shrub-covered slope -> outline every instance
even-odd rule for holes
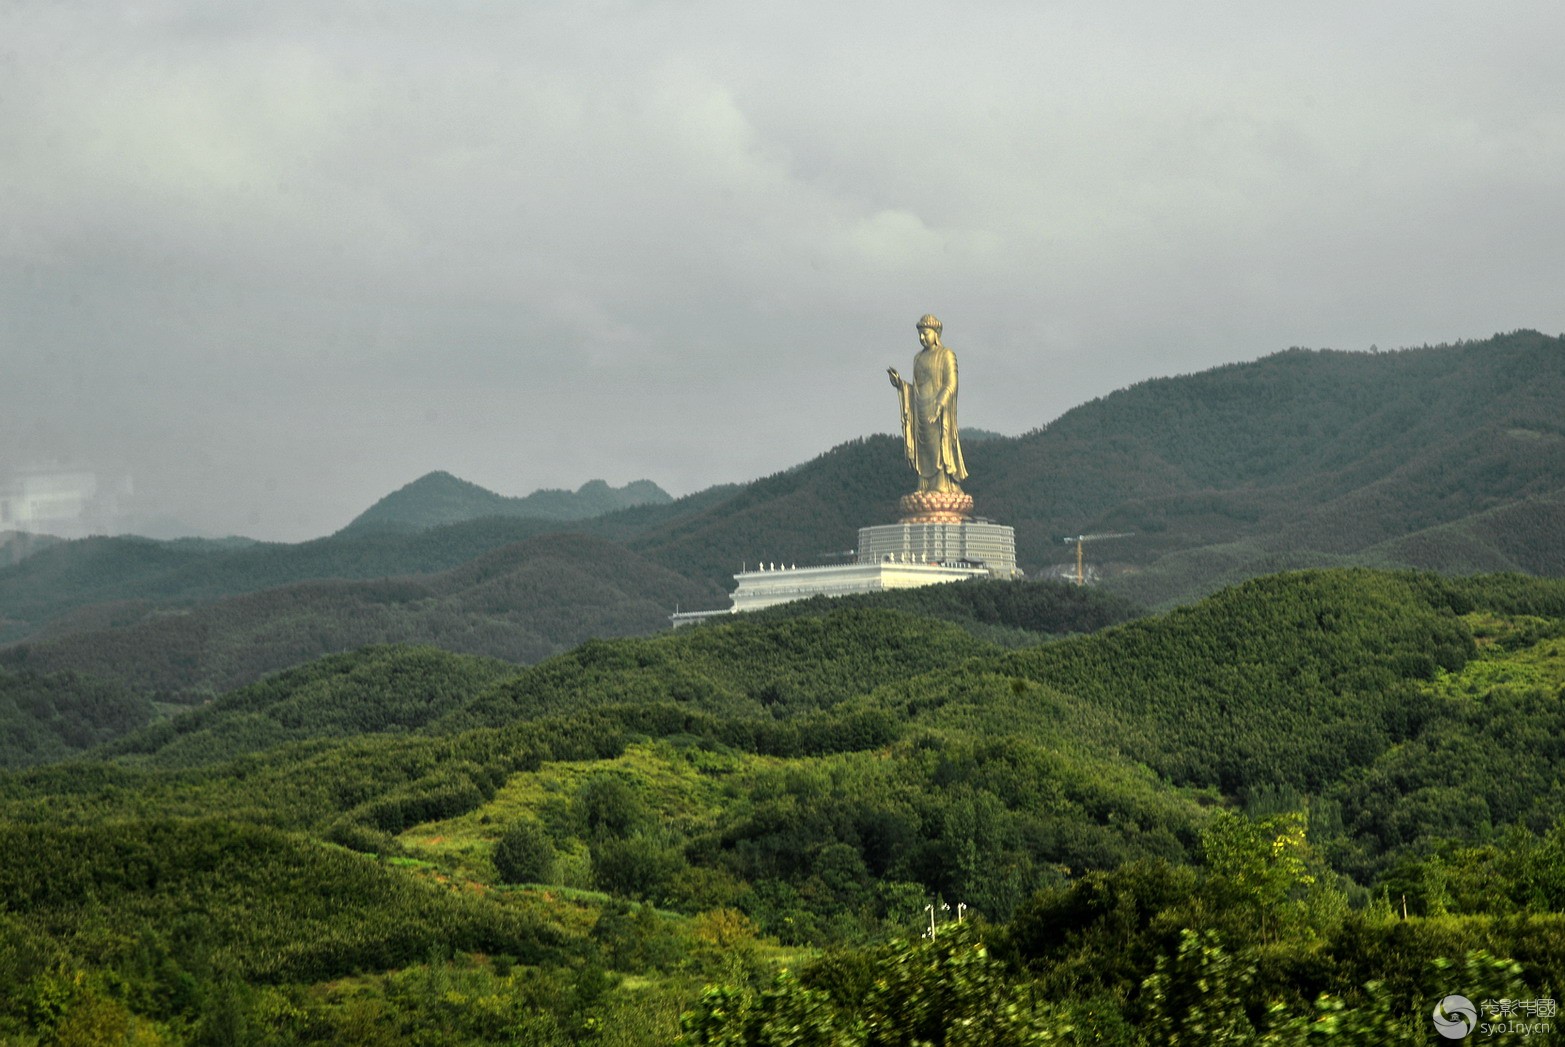
[[[362,856],[271,829],[213,820],[151,820],[64,829],[33,826],[0,826],[0,845],[7,854],[27,854],[27,862],[5,862],[0,875],[0,894],[19,929],[48,936],[69,952],[92,963],[110,965],[130,958],[141,944],[126,928],[171,928],[185,960],[248,981],[316,981],[359,968],[400,966],[426,958],[432,950],[500,951],[536,957],[558,939],[540,924],[472,895],[461,895],[406,876]]]

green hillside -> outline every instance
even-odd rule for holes
[[[156,703],[129,685],[162,688],[153,694],[173,712],[208,696],[206,691],[181,691],[224,673],[239,682],[261,672],[265,657],[284,665],[297,649],[312,657],[316,645],[399,624],[375,600],[401,594],[405,616],[397,633],[403,643],[436,642],[459,646],[450,629],[438,629],[441,607],[476,599],[477,590],[460,587],[444,604],[414,582],[358,588],[355,592],[315,585],[314,602],[279,606],[308,611],[309,632],[281,633],[294,618],[245,614],[255,600],[230,602],[128,628],[78,634],[52,644],[24,645],[0,654],[30,672],[0,678],[18,697],[0,713],[0,767],[52,761],[149,726],[112,751],[146,751],[146,738],[179,740],[178,752],[230,756],[290,740],[344,733],[408,730],[454,710],[453,695],[466,694],[474,680],[520,673],[517,665],[422,647],[366,647],[322,660],[228,694],[173,723],[163,722]],[[953,622],[968,634],[1009,645],[1035,642],[1048,635],[1090,631],[1133,617],[1139,610],[1110,594],[1051,583],[970,582],[957,586],[869,594],[842,601],[817,600],[779,607],[745,619],[756,623],[832,615],[848,609],[887,610]],[[490,622],[490,631],[467,638],[502,648],[522,633],[510,624]],[[546,593],[531,573],[500,577],[503,586],[522,585],[541,597]],[[665,637],[648,641],[648,650],[684,654],[684,648]],[[73,665],[97,676],[65,672],[39,675],[40,668]],[[273,646],[254,649],[258,634],[273,636]],[[294,691],[299,672],[316,682]],[[837,687],[820,674],[810,686]],[[428,691],[408,688],[427,677]],[[267,599],[290,596],[285,589]],[[229,715],[242,706],[247,716]]]
[[[0,669],[0,768],[25,766],[59,760],[117,738],[149,722],[158,715],[152,698],[115,683],[69,674],[12,673]]]
[[[311,981],[362,965],[401,966],[448,948],[539,955],[553,943],[550,929],[498,906],[441,889],[354,854],[266,828],[212,820],[149,821],[58,830],[18,825],[0,827],[0,844],[10,854],[27,853],[28,863],[8,862],[0,876],[0,896],[27,913],[26,929],[45,933],[70,953],[108,963],[126,960],[178,961],[165,950],[174,944],[185,960],[248,982]],[[113,913],[137,929],[168,925],[177,932],[148,958],[135,954],[147,948],[148,934],[125,941],[124,925],[104,918],[78,919],[89,898],[101,914]],[[178,982],[161,988],[178,993]]]
[[[417,530],[492,516],[510,516],[555,521],[580,520],[639,505],[664,505],[674,500],[653,482],[641,479],[615,489],[602,480],[591,480],[576,490],[542,489],[522,497],[506,497],[442,471],[427,474],[378,501],[348,524],[344,531],[371,530]]]
[[[1119,595],[1096,587],[1076,585],[1050,579],[1003,581],[972,579],[960,583],[909,589],[897,589],[834,598],[818,597],[773,606],[747,615],[757,621],[781,621],[802,616],[820,617],[853,608],[894,610],[957,624],[981,638],[1009,646],[1025,645],[1061,635],[1094,631],[1141,616],[1145,610]]]
[[[1457,574],[1508,571],[1559,577],[1565,573],[1565,493],[1526,498],[1449,523],[1394,539],[1370,549],[1370,555],[1384,555],[1387,559],[1425,569]]]
[[[327,656],[232,691],[185,713],[150,724],[150,715],[133,724],[137,730],[122,730],[98,751],[104,757],[141,756],[156,766],[180,767],[223,762],[292,742],[306,742],[382,733],[402,734],[428,726],[488,687],[519,672],[516,666],[492,659],[446,652],[431,647],[367,646],[348,653]]]
[[[950,1042],[973,1020],[988,1042],[1157,1045],[1212,1042],[1199,1022],[1221,1022],[1234,1043],[1424,1043],[1434,999],[1459,987],[1479,998],[1555,998],[1565,981],[1565,753],[1565,581],[1353,571],[1308,571],[1257,579],[1171,613],[1026,648],[993,645],[961,626],[867,605],[742,618],[647,638],[595,641],[526,670],[425,649],[379,648],[302,665],[79,760],[0,775],[0,838],[31,858],[0,874],[0,1033],[19,1042],[159,1042],[673,1043],[684,1021],[690,1043],[813,1043]],[[916,938],[940,901],[967,909],[933,941]]]

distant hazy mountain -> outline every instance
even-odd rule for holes
[[[222,538],[211,535],[199,528],[179,518],[167,514],[147,515],[132,513],[119,516],[115,522],[114,533],[160,540],[178,540],[211,541],[246,544],[255,540],[235,537]]]
[[[448,570],[497,549],[545,533],[571,529],[618,541],[697,513],[732,496],[738,487],[712,488],[664,505],[642,505],[581,521],[561,522],[528,517],[490,516],[421,530],[361,528],[302,543],[257,543],[242,539],[156,541],[133,536],[100,537],[58,542],[19,564],[0,568],[0,644],[28,638],[38,639],[133,623],[164,608],[192,606],[220,598],[318,579],[373,579]]]
[[[443,471],[429,473],[381,499],[354,520],[344,530],[387,529],[416,530],[491,516],[527,517],[555,521],[580,520],[639,505],[669,503],[674,499],[650,480],[637,480],[615,489],[602,480],[590,480],[574,492],[561,489],[541,489],[523,497],[505,497]]]

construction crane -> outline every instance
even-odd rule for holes
[[[1084,535],[1063,538],[1063,541],[1067,544],[1074,542],[1076,547],[1076,583],[1079,587],[1085,584],[1085,575],[1082,545],[1088,541],[1103,540],[1129,537],[1134,536],[1132,532],[1113,533]]]

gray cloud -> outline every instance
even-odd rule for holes
[[[854,435],[891,428],[893,408],[879,371],[911,357],[915,316],[936,310],[963,361],[965,422],[1015,433],[1134,380],[1249,358],[1294,344],[1365,348],[1473,337],[1522,326],[1565,330],[1561,300],[1565,73],[1549,50],[1565,28],[1558,4],[1229,5],[1224,3],[733,5],[699,2],[496,4],[218,4],[171,0],[138,6],[10,3],[0,19],[0,475],[93,472],[122,496],[120,526],[169,515],[206,530],[298,539],[337,528],[371,500],[428,469],[444,468],[503,492],[647,476],[678,492],[783,468]]]

